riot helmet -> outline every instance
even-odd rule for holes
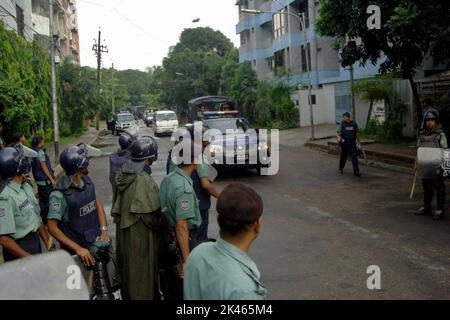
[[[157,144],[153,138],[148,136],[143,136],[145,137],[140,137],[135,140],[129,148],[131,156],[131,160],[136,161],[142,161],[149,160],[156,161],[158,158],[158,148]]]
[[[439,111],[434,108],[430,108],[425,111],[424,118],[425,120],[434,119],[437,121],[439,117]]]
[[[90,163],[88,158],[99,156],[101,155],[101,151],[88,145],[84,144],[80,144],[77,146],[73,146],[66,149],[63,152],[60,156],[59,160],[62,167],[65,171],[67,176],[71,176],[75,174],[78,170],[83,169],[88,167]]]
[[[15,176],[19,176],[28,173],[31,169],[31,163],[30,158],[37,158],[37,153],[33,150],[30,149],[20,144],[17,144],[12,147],[8,147],[0,150],[0,173],[2,177],[10,178]]]
[[[136,137],[135,137],[130,134],[126,132],[121,134],[120,135],[119,140],[119,144],[122,151],[128,150],[136,139]]]

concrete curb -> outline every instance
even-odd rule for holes
[[[369,150],[365,150],[367,155],[369,159],[367,166],[381,168],[404,173],[412,174],[415,160],[415,158],[407,155],[398,154],[379,151]],[[315,141],[309,141],[304,145],[309,149],[335,155],[340,155],[339,146],[337,142],[328,142],[327,145],[313,142]],[[359,162],[363,165],[367,165],[366,164],[365,160],[359,158]]]

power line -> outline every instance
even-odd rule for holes
[[[85,0],[79,0],[79,2],[83,2],[87,4],[90,4],[105,8],[115,12],[117,14],[125,20],[130,24],[132,25],[148,36],[154,38],[156,38],[162,41],[163,39],[154,34],[149,33],[148,31],[141,26],[137,24],[131,19],[126,16],[122,13],[115,7],[101,4]]]

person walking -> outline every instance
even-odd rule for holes
[[[349,153],[351,154],[354,176],[361,177],[362,175],[359,169],[357,145],[361,145],[359,130],[358,126],[355,121],[351,120],[351,115],[347,112],[343,114],[342,121],[337,131],[336,137],[341,147],[341,153],[339,167],[339,172],[342,174],[345,167],[346,163]]]

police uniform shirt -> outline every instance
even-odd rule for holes
[[[164,178],[161,184],[160,191],[161,207],[167,209],[174,221],[187,220],[189,229],[191,230],[199,227],[202,221],[199,208],[199,202],[193,188],[193,182],[190,176],[187,175],[184,171],[177,167],[169,175]],[[172,227],[176,227],[173,224]]]
[[[69,217],[68,214],[68,204],[63,193],[59,191],[53,191],[50,196],[49,207],[48,219],[50,219],[64,222],[68,222]],[[85,185],[82,179],[80,185],[72,184],[72,186],[78,189],[82,189]]]
[[[5,187],[3,191],[0,195],[0,236],[11,236],[16,240],[20,240],[29,234],[38,230],[42,224],[42,220],[40,216],[40,209],[39,204],[33,193],[33,189],[28,183],[18,184],[11,180]]]
[[[245,252],[222,239],[218,239],[216,243],[211,242],[202,244],[193,250],[189,256],[185,269],[184,286],[184,298],[187,300],[267,300],[267,291],[260,281],[260,273],[255,263]]]

